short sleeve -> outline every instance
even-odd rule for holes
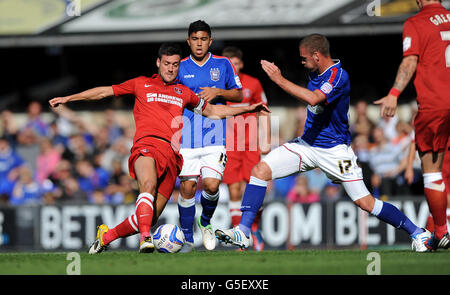
[[[318,89],[326,96],[326,103],[331,103],[336,99],[340,97],[344,90],[344,84],[348,82],[348,77],[342,69],[334,68],[333,67],[331,77],[326,81],[322,82],[322,83]]]
[[[227,57],[225,63],[227,76],[226,77],[226,88],[229,89],[242,89],[242,85],[239,78],[238,74],[235,69],[233,65],[229,59]]]
[[[410,21],[406,21],[403,28],[403,56],[415,55],[419,55],[420,49],[420,42],[419,35],[414,24]]]
[[[133,94],[135,93],[135,89],[136,81],[140,78],[133,78],[135,79],[131,79],[120,84],[112,85],[112,88],[115,96],[117,96],[129,94]]]

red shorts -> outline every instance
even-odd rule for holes
[[[130,175],[133,179],[137,179],[134,170],[134,165],[137,159],[141,156],[154,158],[156,163],[157,175],[157,182],[156,191],[164,196],[165,198],[170,199],[179,173],[183,164],[182,156],[172,148],[171,144],[162,140],[152,137],[146,137],[141,139],[136,143],[135,143],[131,149],[131,154],[128,162]]]
[[[222,182],[226,184],[230,184],[242,181],[243,180],[249,183],[252,168],[260,161],[260,151],[227,151],[227,161]]]
[[[414,121],[415,133],[415,141],[417,150],[423,153],[430,152],[441,152],[445,151],[450,134],[450,110],[440,110],[436,111],[419,111]]]

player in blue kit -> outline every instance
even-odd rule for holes
[[[195,220],[195,196],[198,178],[202,178],[202,189],[201,197],[202,213],[197,222],[202,234],[203,245],[209,250],[213,250],[216,245],[216,240],[210,221],[217,206],[219,195],[219,186],[222,179],[227,158],[225,146],[226,126],[226,120],[212,120],[185,109],[183,116],[182,142],[180,151],[184,160],[182,170],[179,175],[180,179],[180,194],[178,198],[178,207],[180,218],[180,225],[187,241],[181,252],[190,252],[193,247],[193,228]],[[214,55],[208,51],[212,42],[210,26],[206,22],[200,20],[190,23],[187,42],[192,53],[180,62],[178,81],[187,86],[201,98],[211,104],[226,104],[226,101],[238,102],[242,101],[242,87],[237,73],[228,58]]]
[[[303,135],[273,150],[253,168],[250,182],[246,187],[241,206],[242,215],[240,224],[234,228],[225,230],[215,230],[216,236],[220,241],[233,244],[242,248],[247,248],[251,242],[249,236],[252,223],[264,199],[268,180],[282,178],[297,172],[303,172],[319,167],[333,182],[342,184],[346,192],[357,206],[375,216],[379,219],[397,228],[405,230],[412,237],[412,248],[418,252],[427,252],[424,241],[431,236],[430,232],[417,226],[392,204],[374,198],[367,189],[363,181],[362,169],[357,165],[357,159],[350,145],[350,137],[348,117],[350,94],[350,83],[348,74],[341,66],[340,61],[331,59],[329,48],[329,42],[325,36],[317,34],[312,34],[301,40],[299,47],[302,64],[310,71],[310,80],[306,88],[297,85],[285,79],[276,65],[265,60],[261,60],[262,67],[271,80],[292,96],[308,104],[307,118]]]

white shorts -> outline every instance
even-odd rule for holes
[[[262,160],[271,168],[272,174],[272,179],[282,178],[295,173],[308,171],[317,168],[321,169],[327,176],[331,180],[336,183],[342,183],[347,193],[354,201],[370,194],[364,184],[363,179],[362,170],[357,164],[357,158],[351,147],[343,144],[330,148],[323,148],[313,147],[301,139],[297,138],[273,150]]]
[[[196,148],[183,148],[179,151],[184,160],[182,169],[179,175],[181,181],[190,180],[196,181],[199,176],[203,178],[214,178],[222,180],[227,159],[225,146],[206,146],[208,147]]]

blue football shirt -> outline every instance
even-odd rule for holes
[[[350,100],[350,83],[348,74],[345,70],[341,68],[341,64],[338,60],[335,64],[320,74],[316,72],[310,73],[310,80],[306,88],[312,91],[319,90],[326,96],[325,100],[315,106],[308,105],[304,132],[301,138],[311,146],[323,148],[330,148],[340,144],[344,144],[349,145],[351,140],[350,136],[348,115]]]
[[[181,60],[177,79],[183,84],[190,88],[193,92],[197,94],[201,92],[201,87],[211,87],[229,90],[230,89],[241,89],[242,87],[238,75],[229,59],[225,57],[214,55],[209,52],[209,59],[201,66],[193,60],[191,56]],[[213,120],[202,116],[185,108],[183,115],[183,124],[181,148],[196,148],[208,146],[216,146],[225,145],[226,129],[226,119]],[[213,104],[227,104],[223,98],[217,98],[209,102]]]

